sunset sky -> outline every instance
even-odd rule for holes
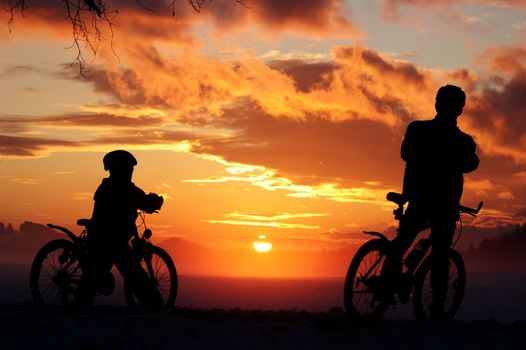
[[[526,215],[526,38],[526,0],[374,0],[351,1],[329,0],[245,0],[245,7],[231,0],[212,0],[197,13],[184,1],[176,1],[174,18],[168,0],[143,1],[154,11],[139,7],[135,1],[111,0],[107,3],[119,12],[113,16],[113,41],[106,25],[102,27],[106,39],[101,42],[96,57],[84,46],[86,79],[79,75],[71,27],[65,16],[63,1],[29,0],[23,17],[17,10],[9,32],[9,11],[0,12],[0,221],[18,227],[22,222],[53,223],[76,229],[76,218],[91,216],[94,191],[106,175],[101,162],[105,153],[115,149],[129,149],[138,160],[133,182],[147,192],[163,194],[166,202],[160,213],[147,218],[157,240],[175,237],[213,247],[249,249],[261,234],[278,250],[316,250],[354,247],[365,239],[362,229],[393,231],[392,204],[384,200],[387,191],[400,191],[404,166],[398,151],[407,125],[411,120],[434,118],[434,96],[439,86],[449,83],[463,87],[469,98],[459,126],[474,137],[481,162],[479,170],[467,175],[463,203],[472,207],[485,200],[484,213],[475,221],[465,220],[465,227],[483,237],[524,222]]]

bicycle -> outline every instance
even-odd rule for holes
[[[421,238],[411,251],[405,255],[403,262],[404,270],[395,287],[397,299],[391,294],[391,300],[386,300],[386,279],[383,273],[383,266],[388,253],[391,241],[382,233],[371,231],[364,231],[365,234],[377,237],[366,242],[358,249],[349,266],[344,284],[344,303],[345,311],[351,318],[363,321],[376,321],[382,318],[390,304],[400,303],[405,304],[412,299],[413,309],[417,320],[424,321],[430,319],[430,308],[432,301],[432,291],[430,283],[431,261],[428,253],[431,246],[429,238]],[[461,304],[465,289],[466,279],[465,265],[459,253],[453,249],[462,232],[462,220],[459,236],[449,251],[449,273],[448,288],[445,306],[444,318],[448,320],[453,318]],[[404,210],[403,206],[407,201],[403,195],[395,192],[389,192],[386,199],[397,204],[398,208],[393,211],[394,217],[398,222],[402,218]],[[460,206],[460,213],[476,216],[482,208],[483,202],[479,202],[477,209]]]
[[[50,241],[39,250],[32,264],[30,272],[30,291],[34,303],[43,306],[66,306],[73,302],[75,291],[81,278],[83,269],[83,258],[86,254],[88,247],[87,237],[91,219],[78,219],[77,224],[84,227],[79,236],[63,227],[50,224],[46,226],[64,232],[69,239],[58,239]],[[142,236],[137,235],[130,240],[132,250],[140,260],[143,268],[147,273],[152,282],[159,290],[164,302],[163,307],[170,307],[174,305],[176,299],[178,287],[178,281],[176,268],[169,254],[163,249],[148,242],[152,235],[152,231],[146,227],[145,218],[146,212],[138,211],[145,229]],[[101,277],[96,287],[97,294],[106,295],[113,293],[115,286],[115,277],[109,272]],[[124,280],[124,291],[125,299],[128,305],[136,305],[138,303],[131,286]]]

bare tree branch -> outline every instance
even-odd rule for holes
[[[104,28],[107,27],[111,36],[110,41],[111,49],[116,56],[113,46],[114,30],[114,19],[118,13],[118,9],[110,9],[106,0],[59,0],[64,3],[65,9],[65,18],[70,22],[72,29],[73,43],[69,48],[76,48],[76,56],[73,64],[78,64],[79,68],[79,72],[82,77],[86,78],[86,61],[83,52],[83,48],[87,46],[95,58],[97,54],[99,47],[106,39],[104,36]],[[12,25],[14,21],[15,12],[19,11],[23,17],[25,12],[29,7],[28,3],[32,0],[8,0],[8,5],[6,11],[10,12],[10,16],[7,24],[10,32],[12,31]],[[214,0],[186,0],[195,11],[199,13],[205,4]],[[155,10],[147,6],[140,0],[135,0],[137,5],[147,11],[156,12]],[[172,17],[176,16],[175,6],[176,0],[173,0],[170,4]],[[248,8],[243,0],[231,0],[244,7]]]
[[[22,16],[24,16],[24,11],[29,7],[25,4],[25,0],[17,0],[14,2],[11,0],[8,1],[9,6],[6,10],[10,12],[10,17],[8,21],[8,27],[10,34],[12,31],[12,24],[14,20],[14,11],[16,10],[20,10]]]

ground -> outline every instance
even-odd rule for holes
[[[80,313],[59,310],[39,309],[29,304],[25,305],[0,305],[0,336],[2,340],[1,349],[210,349],[381,349],[524,349],[526,342],[526,322],[502,324],[494,320],[478,321],[455,321],[447,325],[422,325],[413,321],[387,320],[375,325],[360,325],[347,320],[341,309],[334,309],[329,312],[316,313],[292,310],[266,311],[233,309],[229,310],[215,309],[211,310],[176,308],[153,313],[138,309],[113,306],[100,306],[88,312]]]
[[[343,279],[286,279],[226,278],[182,275],[179,279],[179,291],[175,307],[159,312],[148,312],[142,309],[125,307],[120,283],[110,297],[97,297],[97,303],[93,310],[81,313],[60,309],[41,309],[32,304],[28,286],[29,267],[25,265],[0,265],[0,350],[19,349],[210,349],[441,349],[526,349],[526,275],[522,273],[483,273],[469,272],[465,296],[455,320],[447,325],[416,324],[410,303],[391,308],[382,322],[374,325],[358,324],[347,320],[342,309]]]

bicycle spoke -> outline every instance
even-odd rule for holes
[[[377,299],[374,291],[370,289],[370,284],[373,279],[379,279],[384,260],[384,255],[378,249],[372,249],[364,254],[359,262],[354,274],[354,278],[351,282],[352,288],[346,292],[350,294],[350,307],[362,317],[368,317],[377,313],[379,314],[383,313],[382,309],[383,307],[381,302]]]
[[[73,258],[71,248],[74,244],[69,241],[63,240],[56,240],[48,243],[39,251],[31,268],[30,286],[32,296],[36,303],[47,305],[62,305],[70,302],[76,285],[82,273],[78,262]]]
[[[444,287],[446,287],[444,305],[443,304],[445,318],[449,319],[452,318],[456,312],[460,304],[464,292],[465,276],[465,271],[461,257],[455,251],[451,251],[449,259],[449,265],[448,278]],[[431,264],[429,261],[425,267],[425,274],[421,280],[416,282],[414,301],[415,312],[418,318],[423,319],[429,319],[431,315],[430,307],[433,303],[433,290],[431,282]]]

